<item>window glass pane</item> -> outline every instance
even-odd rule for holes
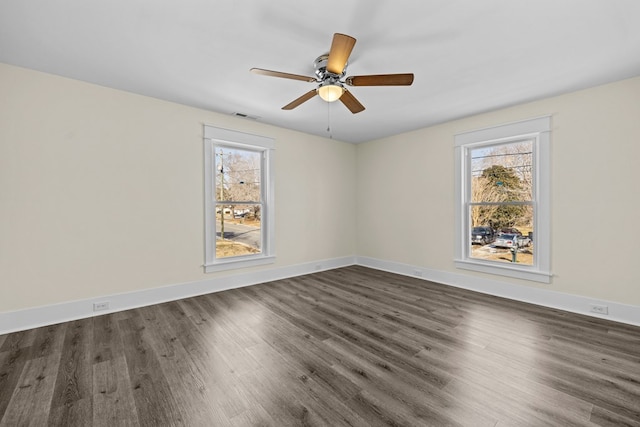
[[[262,248],[261,217],[261,205],[237,204],[239,205],[216,203],[216,258],[223,258],[256,254],[261,252]]]
[[[487,202],[532,201],[533,179],[532,173],[533,141],[526,140],[511,143],[474,148],[470,151],[471,159],[471,202]]]
[[[217,146],[215,150],[216,198],[217,201],[228,201],[261,202],[261,152],[228,147]]]

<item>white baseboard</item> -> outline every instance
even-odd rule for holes
[[[201,281],[178,284],[120,294],[106,295],[89,299],[79,300],[9,312],[0,313],[0,335],[33,328],[136,308],[236,288],[327,270],[338,268],[355,264],[356,257],[344,257],[263,270],[259,271],[209,279]],[[109,302],[109,309],[95,312],[92,305],[97,302]]]
[[[601,300],[527,286],[519,286],[499,281],[461,274],[435,270],[389,261],[366,257],[357,257],[356,264],[376,269],[421,279],[491,295],[562,310],[589,316],[633,325],[640,326],[640,306],[628,305],[606,300]],[[608,315],[601,315],[589,311],[590,305],[608,306]]]
[[[595,299],[526,286],[519,286],[499,281],[460,274],[435,270],[394,262],[365,257],[344,257],[240,274],[125,293],[105,296],[9,312],[0,313],[0,335],[23,330],[161,303],[231,289],[343,267],[355,264],[403,275],[510,299],[633,325],[640,326],[640,306],[628,305],[610,301]],[[591,304],[608,306],[609,315],[600,315],[588,311]],[[109,310],[93,312],[93,303],[109,301]]]

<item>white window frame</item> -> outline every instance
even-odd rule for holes
[[[550,163],[551,115],[463,133],[455,135],[455,253],[454,264],[458,268],[550,284],[552,275],[550,268],[551,227],[550,212]],[[524,140],[533,140],[533,198],[534,216],[533,239],[535,247],[534,265],[523,265],[484,260],[470,257],[470,230],[469,205],[471,198],[470,180],[471,170],[470,150],[477,147],[521,141]]]
[[[274,162],[275,143],[272,138],[244,133],[232,130],[204,125],[204,178],[205,200],[205,262],[204,267],[206,273],[232,269],[251,267],[275,262],[275,210],[274,196],[275,190],[273,162]],[[216,258],[216,223],[215,219],[216,197],[214,193],[216,188],[215,179],[215,149],[219,146],[253,150],[262,152],[261,183],[261,194],[263,205],[261,213],[261,253],[233,257]]]

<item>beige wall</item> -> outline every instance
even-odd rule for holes
[[[194,281],[237,273],[203,274],[203,123],[276,138],[276,229],[277,267],[355,255],[355,217],[344,213],[355,211],[356,146],[308,135],[68,79],[0,64],[0,312],[15,310]]]
[[[571,294],[640,306],[640,285],[638,223],[640,219],[639,179],[640,139],[640,77],[439,125],[405,134],[358,145],[358,255],[412,265],[440,271],[485,277],[491,277],[455,269],[453,262],[454,204],[454,135],[462,132],[545,115],[553,116],[552,149],[552,284],[546,285],[497,277],[493,278],[512,284],[538,287]]]
[[[356,146],[37,72],[0,64],[0,313],[15,310],[231,275],[237,271],[208,275],[203,274],[203,213],[202,124],[208,124],[271,137],[276,139],[277,268],[356,254],[446,272],[475,275],[453,267],[453,138],[456,133],[548,114],[553,115],[552,154],[552,284],[543,285],[503,278],[497,280],[640,306],[640,274],[636,268],[639,205],[637,167],[640,154],[640,78],[629,80],[472,117]]]

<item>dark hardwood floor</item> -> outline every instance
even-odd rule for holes
[[[366,268],[355,266],[274,282],[0,336],[0,426],[113,426],[117,425],[170,426],[344,426],[450,426],[640,426],[640,328],[506,300]]]

